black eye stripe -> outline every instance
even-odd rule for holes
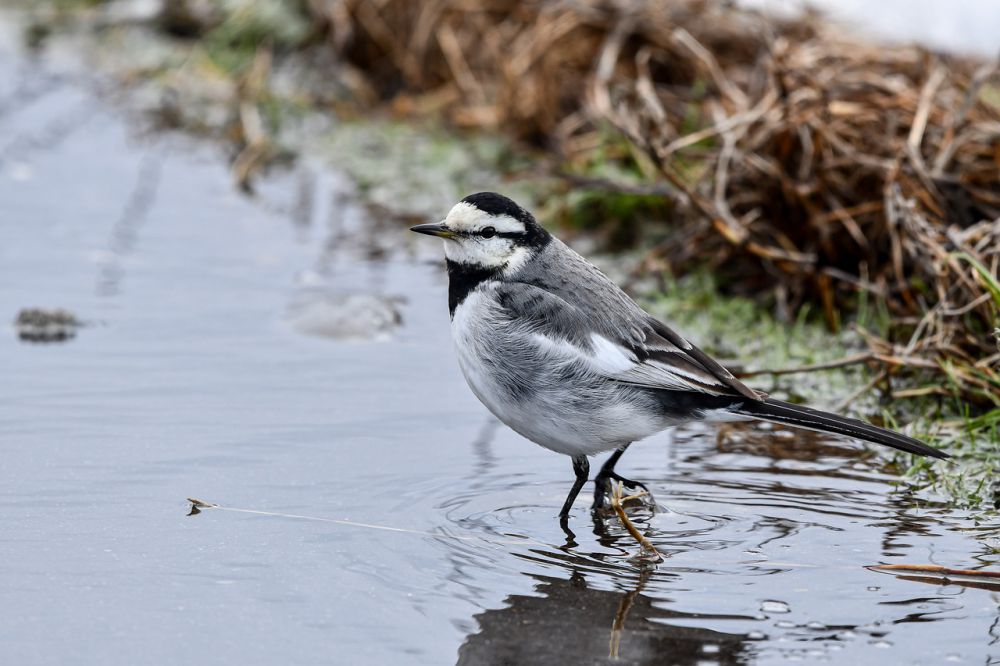
[[[452,232],[457,235],[469,237],[480,236],[486,237],[488,238],[495,237],[511,239],[522,239],[526,238],[527,234],[526,232],[500,232],[491,227],[488,227],[478,232],[468,231],[460,231]],[[486,236],[482,233],[487,229],[494,229],[494,233],[492,235]]]

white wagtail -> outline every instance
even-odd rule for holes
[[[646,487],[616,474],[613,467],[630,444],[676,424],[718,415],[763,420],[866,440],[912,453],[946,459],[947,455],[915,439],[861,421],[777,400],[749,388],[712,358],[645,311],[593,265],[542,228],[530,213],[502,195],[485,192],[468,196],[452,208],[443,223],[415,225],[411,231],[445,238],[452,332],[461,369],[474,394],[501,421],[531,441],[551,450],[571,456],[576,479],[559,515],[564,521],[589,474],[588,456],[614,450],[595,478],[595,509],[602,508],[612,478],[630,487]]]

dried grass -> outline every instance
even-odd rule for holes
[[[645,265],[680,270],[707,263],[743,291],[771,294],[791,314],[807,303],[819,303],[831,328],[838,326],[840,309],[856,309],[863,300],[885,302],[892,317],[888,326],[868,342],[888,375],[907,367],[934,371],[942,391],[980,402],[1000,404],[1000,355],[996,336],[1000,299],[996,286],[1000,256],[1000,106],[997,67],[908,47],[877,46],[846,38],[814,15],[780,21],[718,3],[692,0],[615,2],[611,0],[312,0],[309,11],[324,25],[331,44],[372,89],[402,112],[440,111],[456,125],[503,129],[552,150],[565,166],[583,162],[612,126],[633,145],[620,159],[655,166],[652,180],[678,203],[671,240],[653,249]]]

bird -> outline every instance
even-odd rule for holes
[[[478,192],[455,204],[442,222],[416,225],[410,231],[443,238],[448,280],[448,306],[457,361],[472,392],[496,418],[527,439],[547,449],[571,457],[575,479],[558,515],[564,524],[590,473],[589,456],[612,452],[595,477],[593,512],[604,510],[612,482],[648,491],[645,485],[617,474],[614,467],[631,444],[673,426],[701,419],[755,419],[882,444],[909,453],[943,459],[948,455],[914,438],[855,419],[776,399],[745,385],[717,361],[641,307],[600,270],[541,226],[531,213],[506,196],[493,192]]]

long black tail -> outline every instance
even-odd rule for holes
[[[949,458],[947,454],[916,439],[857,420],[810,408],[768,398],[764,401],[743,401],[739,407],[730,407],[731,411],[762,420],[779,423],[812,430],[843,435],[881,444],[910,453],[942,459]]]

